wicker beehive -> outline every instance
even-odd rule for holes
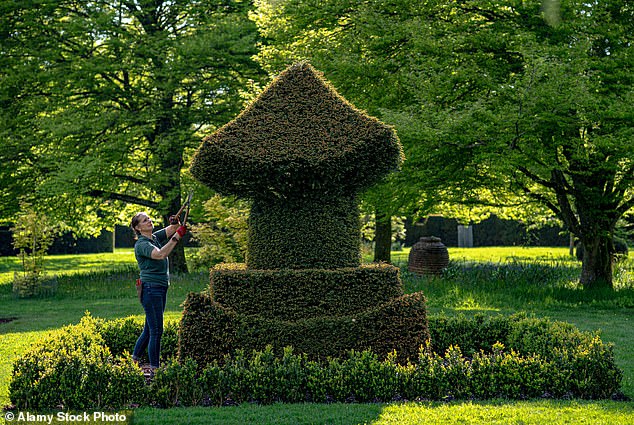
[[[449,255],[446,246],[442,243],[440,238],[431,236],[432,237],[421,237],[419,241],[413,245],[409,254],[408,269],[411,272],[426,275],[436,275],[442,273],[443,269],[447,268],[449,261]]]

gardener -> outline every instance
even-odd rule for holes
[[[131,227],[135,233],[137,239],[134,249],[140,272],[140,282],[142,289],[141,301],[146,315],[144,328],[134,347],[133,360],[138,363],[141,354],[147,347],[150,365],[145,372],[151,376],[160,363],[160,347],[163,330],[163,316],[166,303],[166,297],[169,284],[169,265],[168,256],[186,233],[186,227],[182,225],[176,216],[170,217],[170,225],[153,233],[154,228],[153,223],[147,213],[139,212],[131,219]]]

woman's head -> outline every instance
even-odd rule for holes
[[[130,227],[134,231],[136,238],[144,232],[142,231],[147,231],[151,232],[153,227],[152,221],[146,212],[140,212],[135,214],[131,221]]]

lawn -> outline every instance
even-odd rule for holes
[[[586,293],[576,283],[580,264],[569,258],[567,248],[548,248],[496,247],[492,248],[450,249],[451,266],[442,278],[419,277],[408,273],[404,267],[402,277],[408,292],[421,290],[427,295],[430,314],[510,314],[520,311],[570,322],[584,330],[601,330],[602,340],[614,343],[617,362],[624,372],[623,392],[634,399],[634,336],[634,295],[633,260],[618,264],[617,291]],[[540,423],[634,423],[634,410],[630,404],[610,401],[591,402],[538,400],[517,402],[496,400],[483,402],[421,403],[353,405],[281,405],[265,406],[245,405],[236,407],[159,410],[145,408],[134,411],[134,423],[342,423],[470,423],[474,424],[497,423],[535,424]],[[87,310],[97,317],[112,318],[143,314],[134,293],[135,265],[132,250],[119,250],[115,253],[48,257],[48,267],[57,277],[57,292],[52,296],[20,301],[12,295],[10,281],[19,264],[15,258],[0,258],[0,318],[13,320],[0,324],[0,404],[8,405],[8,386],[12,362],[35,341],[63,325],[78,322]],[[180,305],[189,291],[201,291],[208,283],[208,272],[198,272],[172,278],[172,285],[168,298],[167,317],[180,318]],[[406,266],[407,251],[394,253],[393,263]]]

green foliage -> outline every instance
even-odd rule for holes
[[[508,350],[500,342],[467,358],[458,346],[451,346],[440,355],[423,349],[414,361],[405,365],[398,365],[395,352],[382,357],[370,351],[350,351],[341,357],[315,361],[303,354],[295,354],[289,346],[280,355],[270,346],[247,355],[242,349],[224,357],[222,361],[210,363],[199,372],[196,379],[192,374],[187,381],[190,385],[199,385],[195,392],[207,396],[210,403],[217,405],[250,402],[265,404],[275,403],[322,402],[388,402],[396,400],[501,399],[552,398],[572,397],[591,399],[607,399],[619,391],[620,376],[612,358],[605,356],[605,345],[595,338],[591,344],[575,350],[557,350],[548,357]],[[183,371],[168,371],[177,383],[164,381],[160,390],[169,392],[183,383],[177,377],[196,369],[195,363],[189,361],[184,365],[170,365]],[[197,405],[184,403],[179,405]]]
[[[132,317],[109,320],[94,319],[95,329],[111,352],[114,357],[122,356],[134,346],[143,329],[144,323],[141,319],[136,319]],[[179,322],[172,320],[166,320],[164,323],[163,333],[161,343],[161,360],[166,361],[177,354],[178,332]],[[142,362],[147,360],[145,352],[141,358]]]
[[[341,356],[350,349],[362,350],[371,349],[380,356],[385,356],[394,350],[398,350],[398,361],[403,362],[416,356],[419,348],[428,338],[425,299],[420,292],[399,297],[356,314],[325,316],[289,321],[239,313],[213,301],[206,294],[190,294],[184,304],[184,310],[179,333],[179,356],[181,360],[191,357],[201,365],[221,360],[226,353],[239,349],[250,350],[261,350],[270,344],[279,353],[285,346],[292,346],[299,352],[305,353],[312,359],[322,359]]]
[[[491,207],[506,207],[503,215],[532,220],[554,216],[596,253],[586,262],[589,269],[581,274],[581,281],[589,288],[601,284],[611,287],[612,275],[607,246],[618,218],[634,207],[632,144],[633,63],[630,48],[634,32],[632,8],[624,1],[591,3],[574,0],[553,1],[449,2],[408,0],[352,3],[328,0],[322,2],[259,0],[253,18],[268,42],[257,55],[260,62],[272,75],[292,60],[307,60],[324,72],[344,96],[397,128],[407,157],[402,173],[392,176],[387,185],[370,192],[365,199],[381,205],[385,211],[420,214],[452,210],[462,217],[491,213]],[[553,4],[562,5],[556,15],[547,6]],[[451,205],[462,204],[461,211]]]
[[[201,405],[203,398],[203,383],[202,379],[204,376],[199,373],[199,369],[197,365],[193,360],[187,359],[179,364],[173,357],[157,371],[149,389],[153,402],[162,407],[191,406]]]
[[[15,362],[12,379],[9,389],[11,401],[21,410],[32,409],[48,409],[61,406],[66,409],[121,407],[134,402],[139,403],[144,401],[145,393],[144,379],[141,370],[134,364],[129,356],[115,358],[98,333],[95,321],[89,316],[85,316],[79,324],[65,327],[55,333],[51,337],[36,344],[24,355]]]
[[[228,350],[212,362],[202,356],[184,357],[178,363],[174,358],[164,362],[150,385],[146,386],[141,372],[126,352],[122,357],[113,355],[109,345],[125,340],[128,329],[140,323],[131,320],[101,321],[86,315],[78,325],[65,327],[39,343],[15,362],[10,390],[12,402],[20,409],[44,409],[60,406],[77,409],[125,407],[132,403],[157,405],[161,407],[234,404],[246,402],[269,403],[332,402],[387,402],[397,400],[489,399],[494,398],[519,399],[543,397],[565,398],[606,399],[619,392],[622,373],[616,366],[611,346],[604,344],[597,335],[581,332],[568,324],[519,316],[437,318],[430,320],[430,334],[440,341],[460,340],[466,342],[466,351],[454,343],[446,346],[419,344],[406,363],[398,351],[345,350],[336,356],[316,358],[302,349],[266,344],[257,349]],[[374,318],[360,325],[381,327],[381,321]],[[163,346],[172,353],[177,341],[168,339]],[[197,300],[202,303],[206,297],[200,295],[188,300],[188,309]],[[359,338],[365,338],[362,328],[356,328]]]
[[[385,264],[367,264],[359,267],[329,270],[319,269],[289,270],[247,270],[244,264],[221,264],[212,269],[210,291],[215,301],[237,312],[248,315],[261,315],[265,317],[289,321],[325,316],[338,316],[358,313],[403,295],[403,289],[398,268]]]
[[[402,149],[394,130],[353,107],[308,63],[298,63],[286,69],[235,119],[205,139],[192,160],[191,173],[201,182],[223,194],[233,194],[244,198],[266,199],[318,197],[328,194],[353,194],[374,184],[386,174],[398,168],[403,159]]]
[[[201,139],[197,132],[201,126],[214,128],[225,123],[238,112],[243,100],[241,93],[247,83],[256,84],[262,73],[250,57],[256,52],[257,31],[247,16],[252,4],[241,0],[189,2],[114,2],[80,3],[62,0],[35,7],[28,2],[4,3],[1,7],[0,22],[3,53],[0,63],[0,137],[3,141],[0,151],[2,187],[0,191],[0,218],[12,217],[16,199],[25,198],[44,206],[57,218],[72,223],[74,231],[92,232],[121,221],[127,223],[131,215],[119,216],[124,204],[134,204],[149,208],[165,218],[180,206],[182,168]]]
[[[249,234],[246,265],[251,269],[278,269],[289,268],[293,269],[354,267],[360,265],[360,230],[359,211],[356,197],[351,195],[334,198],[326,197],[290,202],[285,200],[271,201],[258,199],[254,200],[249,219]]]
[[[214,265],[223,262],[229,263],[236,262],[244,262],[246,256],[248,227],[247,223],[249,212],[248,204],[244,201],[229,197],[223,197],[216,195],[204,203],[204,213],[201,223],[193,225],[190,229],[194,241],[199,243],[200,247],[190,259],[194,268],[203,268],[208,269]]]
[[[11,229],[13,234],[13,245],[19,252],[18,256],[22,265],[22,273],[14,272],[13,291],[20,298],[30,297],[39,294],[42,288],[42,284],[46,279],[44,259],[48,249],[59,232],[59,228],[51,222],[46,215],[39,213],[28,204],[22,204],[22,210],[17,216],[15,226]]]

